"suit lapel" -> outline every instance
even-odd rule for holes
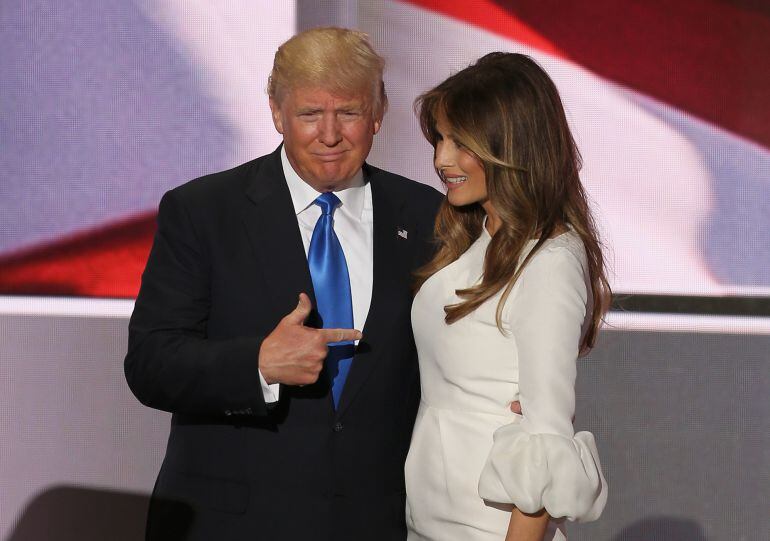
[[[312,283],[297,220],[291,198],[281,166],[280,148],[262,162],[246,186],[246,195],[248,203],[243,214],[243,219],[248,237],[263,274],[264,283],[268,284],[277,314],[286,314],[297,305],[299,292],[306,292],[315,306]]]
[[[299,292],[305,292],[310,298],[312,305],[316,306],[311,277],[296,215],[282,167],[279,148],[263,162],[246,187],[246,208],[243,214],[245,228],[265,284],[273,301],[272,308],[276,323],[297,306]],[[303,389],[292,386],[281,386],[279,409],[285,416],[290,398],[299,394],[309,398],[320,398],[326,395],[326,409],[320,413],[320,419],[329,420],[333,418],[334,410],[330,387],[324,371],[318,384],[310,385]],[[306,321],[307,326],[320,327],[320,318],[314,308]]]
[[[371,305],[363,331],[363,338],[358,347],[347,379],[343,391],[337,413],[337,418],[342,416],[378,363],[387,362],[382,357],[383,345],[389,338],[390,324],[398,314],[403,288],[404,271],[403,262],[400,252],[404,247],[398,245],[401,240],[397,234],[400,229],[409,226],[398,222],[402,202],[392,200],[383,184],[387,181],[375,173],[367,176],[372,188],[373,220],[373,281]]]

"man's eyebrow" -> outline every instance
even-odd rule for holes
[[[297,109],[298,114],[313,113],[317,113],[322,111],[322,107],[310,106],[304,106],[306,107],[301,107]]]
[[[366,109],[366,105],[362,103],[351,103],[349,104],[341,104],[339,107],[335,108],[335,112],[360,112]],[[298,107],[296,111],[297,114],[320,113],[324,111],[324,107],[308,105],[309,106]]]

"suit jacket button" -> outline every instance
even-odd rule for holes
[[[340,432],[344,429],[344,425],[340,422],[335,423],[335,424],[333,428],[334,432]]]

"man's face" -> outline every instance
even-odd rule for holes
[[[380,129],[382,119],[375,119],[372,113],[371,96],[366,92],[352,93],[348,95],[337,95],[321,88],[300,88],[292,88],[279,103],[271,98],[270,103],[274,124],[278,132],[283,135],[284,145],[289,161],[301,178],[319,192],[331,191],[344,187],[349,179],[360,169],[371,148],[374,136]]]

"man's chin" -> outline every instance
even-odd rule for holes
[[[355,174],[359,168],[345,167],[325,167],[318,171],[314,171],[317,186],[322,186],[326,189],[318,191],[324,191],[335,190],[347,186],[348,182]]]

